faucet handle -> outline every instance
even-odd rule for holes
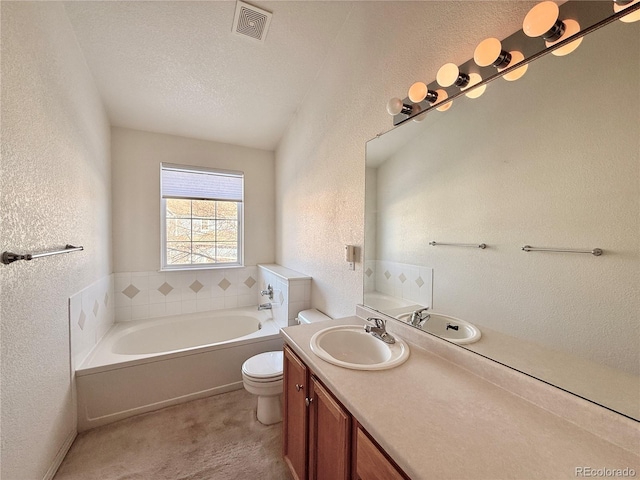
[[[367,321],[374,323],[377,328],[385,329],[386,327],[386,320],[379,318],[373,317],[367,318]]]

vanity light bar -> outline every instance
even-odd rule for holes
[[[492,74],[473,85],[474,90],[478,90],[479,95],[484,91],[483,87],[498,78],[504,77],[508,80],[515,80],[524,74],[526,70],[523,68],[533,61],[550,53],[560,56],[568,53],[578,46],[583,37],[617,20],[628,22],[636,21],[636,17],[640,18],[640,0],[632,0],[621,9],[616,9],[615,13],[583,29],[578,29],[577,33],[570,36],[566,35],[533,54],[517,62],[512,61],[507,67],[501,69],[496,73]],[[395,108],[387,112],[394,117],[393,122],[394,126],[398,126],[412,119],[419,114],[423,115],[433,109],[444,111],[450,107],[453,100],[461,96],[474,93],[460,90],[451,93],[446,96],[439,96],[435,104],[429,104],[424,108],[415,108],[419,103],[411,104],[395,98],[390,101],[401,105],[401,111],[395,114]],[[571,45],[571,48],[562,48]]]

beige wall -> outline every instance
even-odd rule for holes
[[[176,136],[113,127],[112,132],[113,191],[113,224],[114,270],[118,272],[136,272],[160,270],[160,162],[243,171],[245,175],[244,230],[244,264],[273,263],[275,250],[274,153],[268,151]]]
[[[350,14],[335,41],[335,45],[276,152],[277,228],[277,263],[312,276],[312,304],[333,317],[355,313],[355,304],[363,301],[362,254],[354,271],[349,271],[342,246],[349,243],[363,247],[364,225],[365,143],[376,135],[392,128],[392,118],[386,113],[385,106],[390,97],[403,97],[411,84],[418,80],[433,81],[436,72],[426,72],[423,65],[441,65],[447,62],[464,62],[470,58],[477,43],[489,35],[504,38],[520,28],[522,19],[532,4],[528,2],[448,2],[435,19],[431,2],[354,2]],[[458,36],[451,39],[437,35],[438,25],[455,23]]]
[[[2,156],[0,234],[2,249],[20,253],[59,248],[69,243],[86,247],[83,252],[0,265],[2,292],[0,299],[2,335],[1,415],[2,435],[1,477],[7,480],[43,478],[55,465],[56,457],[76,434],[76,417],[70,380],[69,347],[68,297],[111,272],[109,126],[98,95],[61,3],[55,2],[2,2]]]
[[[640,372],[640,354],[638,350],[640,299],[640,204],[640,139],[637,134],[640,120],[640,59],[628,58],[624,45],[638,44],[638,26],[616,22],[586,37],[580,49],[565,57],[546,56],[530,66],[529,71],[520,81],[491,84],[484,95],[475,101],[458,101],[449,112],[426,119],[419,135],[377,169],[377,259],[425,266],[434,268],[433,308],[437,311],[636,375]],[[526,244],[542,247],[603,248],[606,254],[598,258],[590,255],[525,253],[519,249]],[[429,241],[489,244],[487,250],[428,247]],[[608,92],[606,105],[592,100],[594,90]],[[618,66],[614,69],[606,68],[607,62]]]

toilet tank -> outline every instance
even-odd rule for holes
[[[307,324],[314,323],[322,321],[331,320],[331,318],[326,315],[315,309],[307,309],[309,310],[304,310],[299,313],[296,319],[297,323],[302,324]]]

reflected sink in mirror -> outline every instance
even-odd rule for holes
[[[313,353],[324,360],[335,365],[346,368],[360,370],[379,370],[392,368],[400,365],[406,361],[409,355],[409,347],[403,340],[394,335],[396,341],[392,344],[385,343],[364,331],[363,325],[348,325],[325,328],[312,336],[310,343],[310,347]]]
[[[424,331],[435,335],[456,344],[468,344],[477,342],[481,337],[481,332],[475,325],[457,318],[432,312],[425,312],[429,314],[429,319],[419,328]],[[395,317],[404,322],[408,323],[411,317],[412,313],[404,313]]]

